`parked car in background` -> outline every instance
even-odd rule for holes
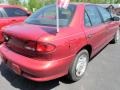
[[[119,17],[120,20],[120,18],[120,4],[116,5],[118,4],[112,4],[114,5],[110,5],[107,7],[105,8],[110,12],[111,12],[112,17],[117,16],[115,17]],[[119,30],[120,28],[120,21],[119,19]]]
[[[70,80],[74,81],[78,81],[84,74],[86,70],[88,63],[93,56],[94,56],[104,47],[111,41],[115,43],[118,41],[120,36],[118,18],[116,17],[111,17],[110,13],[104,8],[103,7],[91,4],[74,4],[74,3],[69,5],[67,9],[60,8],[59,11],[59,23],[60,25],[59,32],[57,32],[56,27],[56,6],[54,5],[49,5],[44,7],[37,11],[33,14],[23,23],[9,26],[9,27],[4,28],[4,33],[3,33],[5,41],[0,47],[0,52],[4,63],[10,68],[17,74],[25,77],[32,80],[37,81],[46,81],[58,78],[63,76],[66,75],[68,76]]]
[[[105,8],[112,13],[114,17],[115,16],[116,16],[120,18],[120,5],[119,5],[113,4],[115,5],[110,5],[107,7]]]
[[[1,28],[8,25],[20,22],[23,22],[30,14],[31,13],[22,8],[17,6],[7,5],[0,5],[0,42],[2,42],[3,41],[2,32]]]
[[[112,17],[116,16],[120,18],[120,4],[96,4],[99,5],[105,8],[111,13]],[[119,21],[119,28],[120,26],[120,19]]]

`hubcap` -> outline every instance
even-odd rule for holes
[[[87,55],[85,54],[83,55],[81,55],[78,60],[76,67],[76,76],[78,76],[78,77],[84,74],[85,71],[87,66]]]
[[[120,31],[118,29],[116,35],[116,40],[118,41],[120,37]]]

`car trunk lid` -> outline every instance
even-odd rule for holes
[[[50,29],[52,28],[43,27],[36,25],[22,24],[17,25],[11,26],[7,28],[6,29],[4,32],[6,40],[7,39],[9,40],[7,41],[6,42],[7,47],[13,51],[26,56],[31,57],[35,56],[38,54],[34,51],[36,50],[26,49],[25,47],[28,43],[32,43],[34,46],[35,48],[36,46],[37,41],[40,37],[50,34],[51,32],[51,34],[55,33],[55,29],[54,28]]]

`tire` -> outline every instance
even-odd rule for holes
[[[112,41],[113,44],[117,43],[119,41],[120,37],[120,31],[119,28],[116,32],[116,33]]]
[[[87,50],[84,49],[80,51],[76,56],[74,61],[70,67],[68,75],[68,78],[73,82],[80,80],[81,78],[84,74],[87,68],[88,63],[89,59],[89,54]],[[81,66],[83,68],[80,69]],[[84,66],[82,66],[82,65],[83,65]]]

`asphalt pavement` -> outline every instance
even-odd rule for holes
[[[0,64],[0,90],[120,90],[120,40],[119,43],[115,44],[110,44],[101,51],[97,56],[92,59],[88,66],[86,74],[83,77],[80,81],[73,83],[70,82],[63,77],[58,79],[47,82],[39,83],[41,82],[34,82],[19,76],[18,76],[14,73],[8,68],[4,65],[5,64]],[[0,63],[1,63],[1,59],[0,58]]]

